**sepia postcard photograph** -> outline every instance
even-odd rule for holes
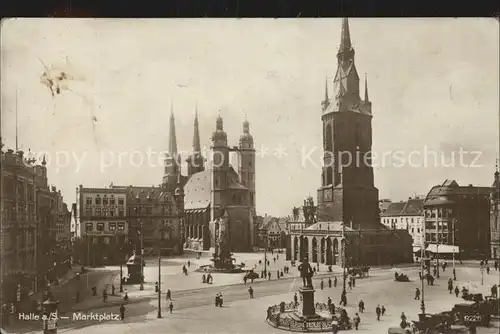
[[[86,19],[14,18],[1,21],[1,162],[0,166],[1,236],[1,333],[85,334],[152,333],[402,333],[500,333],[500,176],[499,172],[500,128],[499,21],[493,18],[338,18],[254,19]]]

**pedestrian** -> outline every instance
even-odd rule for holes
[[[364,311],[365,307],[364,302],[365,301],[361,300],[360,301],[358,304],[359,313],[364,313]]]
[[[188,263],[188,267],[190,267],[190,263],[191,264],[189,260],[188,259],[187,265]]]
[[[328,280],[329,289],[330,288],[332,287],[332,281],[330,277]]]
[[[490,271],[490,267],[488,266],[487,265],[486,270],[486,271],[488,275]]]
[[[169,305],[170,314],[172,314],[173,308],[173,304],[171,301]]]
[[[244,284],[245,286],[247,282],[247,277],[246,274],[243,278]]]
[[[494,298],[498,297],[497,296],[497,286],[496,284],[492,286],[491,289],[491,296]]]
[[[338,329],[339,325],[337,320],[334,318],[332,321],[331,325],[332,327],[332,332],[333,334],[337,334],[338,333]]]
[[[353,281],[349,280],[348,285],[350,290],[352,290],[352,282]]]
[[[204,273],[202,276],[202,283],[206,283],[206,277]]]
[[[417,288],[416,287],[414,300],[420,300],[420,290],[421,289]]]
[[[112,286],[112,296],[115,296],[115,287],[113,283]]]
[[[155,292],[158,293],[158,288],[159,290],[158,283],[158,282],[155,282]]]
[[[337,282],[338,284],[337,278],[335,275],[334,280],[334,287],[337,287]]]
[[[120,317],[122,321],[124,320],[125,308],[124,304],[121,304],[120,309],[119,307]]]
[[[222,293],[219,293],[219,307],[222,307],[223,303],[223,297]]]
[[[219,305],[219,294],[217,293],[215,297],[215,307],[218,307]]]
[[[107,293],[105,288],[103,291],[103,296],[102,294],[103,300],[105,303],[107,300]]]
[[[454,291],[457,298],[459,297],[459,293],[460,291],[458,287],[459,286],[456,286]]]
[[[377,305],[376,310],[377,321],[380,321],[381,309],[379,305]]]
[[[324,282],[322,278],[320,284],[320,289],[323,290],[324,288]]]
[[[166,295],[166,300],[172,300],[171,295],[171,291],[172,290],[168,289]]]
[[[298,298],[296,293],[295,293],[293,298],[295,306],[296,305],[298,304]]]
[[[358,313],[356,313],[353,319],[354,325],[356,330],[358,330],[360,321],[360,318]]]
[[[276,258],[274,256],[273,258],[273,262],[275,263],[276,262]]]
[[[280,272],[280,277],[283,277],[284,275],[283,271]]]
[[[383,304],[381,307],[381,315],[384,316],[386,311],[385,307]]]
[[[404,313],[403,311],[400,318],[401,318],[401,328],[406,328],[407,326],[407,318],[405,314]]]
[[[277,271],[277,279],[281,278],[280,277],[280,273],[278,269]]]
[[[357,286],[355,285],[356,279],[353,275],[352,279],[352,283],[353,287]]]
[[[128,301],[129,299],[128,294],[126,291],[125,294],[123,298],[123,300]]]
[[[254,297],[254,291],[252,287],[251,286],[248,290],[250,298],[253,299]]]
[[[327,301],[327,305],[329,309],[330,310],[332,303],[332,301],[330,297],[328,297]]]
[[[452,294],[453,292],[453,282],[452,278],[449,278],[448,282],[448,286],[449,294]]]
[[[269,270],[267,274],[268,274],[268,280],[271,280],[271,273]]]
[[[499,266],[498,265],[498,260],[495,260],[494,263],[494,267],[495,271],[497,271]]]

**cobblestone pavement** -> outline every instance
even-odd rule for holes
[[[162,299],[163,319],[157,319],[157,300],[149,300],[127,305],[126,320],[104,322],[97,326],[91,326],[97,321],[75,321],[70,327],[59,331],[79,334],[90,333],[94,334],[129,333],[143,332],[150,333],[267,333],[278,332],[264,321],[266,308],[282,301],[292,301],[293,293],[300,285],[299,279],[255,283],[253,287],[255,291],[255,299],[248,299],[247,287],[242,284],[223,287],[212,287],[200,290],[180,291],[173,295],[174,310],[172,315],[166,313],[167,302]],[[366,306],[366,312],[360,315],[362,320],[360,327],[360,332],[371,333],[387,333],[388,327],[397,327],[400,321],[401,312],[405,312],[409,320],[415,320],[420,310],[420,302],[413,299],[415,288],[421,286],[418,277],[418,268],[398,269],[408,275],[412,281],[407,283],[394,282],[394,270],[377,270],[368,278],[357,280],[356,287],[348,291],[348,303],[347,310],[350,316],[354,314],[358,301],[362,298]],[[452,270],[447,270],[431,287],[425,286],[426,312],[433,313],[448,310],[455,304],[463,300],[448,294],[446,283]],[[489,288],[499,280],[498,272],[492,272],[488,275],[484,274],[484,285],[481,285],[480,274],[478,268],[457,268],[458,287],[467,286],[473,292],[481,292],[489,295]],[[337,305],[341,292],[341,284],[336,288],[328,288],[325,280],[325,289],[321,290],[319,285],[320,277],[313,282],[316,288],[315,300],[324,303],[329,295]],[[387,312],[380,322],[376,321],[375,310],[376,304],[385,305]],[[222,291],[224,298],[224,307],[216,308],[213,304],[214,294]],[[498,322],[492,328],[479,328],[478,333],[498,333]],[[103,313],[108,312],[117,312],[118,306],[98,310]]]

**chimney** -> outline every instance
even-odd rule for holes
[[[469,187],[473,187],[473,184],[469,184]]]

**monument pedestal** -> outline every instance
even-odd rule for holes
[[[315,291],[314,288],[310,287],[300,287],[299,290],[300,295],[301,294],[302,298],[302,302],[298,311],[298,315],[299,315],[304,318],[310,319],[319,317],[320,316],[316,314],[315,309],[314,295]]]

